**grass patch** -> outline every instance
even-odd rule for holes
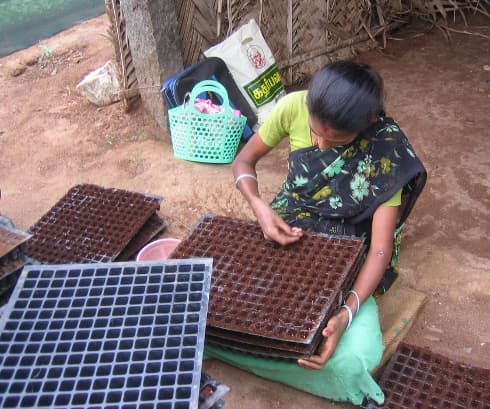
[[[155,139],[153,136],[145,131],[141,131],[136,134],[128,136],[128,141],[133,142],[140,142]]]
[[[141,150],[138,150],[131,155],[129,159],[130,162],[134,168],[137,168],[142,165],[143,161],[142,154]]]
[[[57,47],[56,46],[52,47],[51,47],[44,45],[39,45],[40,53],[38,60],[38,64],[42,66],[46,65],[49,62],[53,59],[54,55],[54,53]]]
[[[109,135],[105,137],[105,141],[107,145],[111,146],[115,146],[117,141],[117,138],[113,135]]]

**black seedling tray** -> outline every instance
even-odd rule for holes
[[[32,236],[26,244],[25,251],[26,255],[40,264],[98,263],[105,262],[114,262],[149,219],[159,209],[162,198],[158,196],[143,194],[120,189],[109,188],[88,184],[80,184],[73,187],[44,215],[30,229]]]
[[[212,259],[168,260],[162,262],[52,265],[30,266],[24,268],[12,295],[0,318],[0,408],[35,408],[186,409],[198,407],[200,378],[212,264]]]

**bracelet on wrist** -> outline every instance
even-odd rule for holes
[[[243,179],[245,178],[249,178],[253,179],[257,182],[258,182],[257,178],[255,175],[247,173],[244,173],[237,176],[234,181],[236,189],[237,187],[238,189],[238,182]]]
[[[346,328],[344,329],[348,330],[352,322],[353,314],[351,308],[346,304],[344,304],[340,307],[345,309],[348,313],[348,322]]]
[[[355,296],[356,302],[356,309],[355,313],[356,315],[359,311],[360,307],[360,299],[358,294],[355,290],[351,290],[347,292],[345,297],[344,299],[344,303],[345,305],[350,294],[352,294]]]

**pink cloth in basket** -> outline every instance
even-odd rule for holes
[[[215,104],[209,99],[196,98],[195,101],[194,105],[195,109],[203,113],[211,114],[216,113],[222,112],[223,111],[223,107]],[[231,111],[236,117],[240,117],[242,115],[241,114],[240,110],[235,109],[231,109]]]

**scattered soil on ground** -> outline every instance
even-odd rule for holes
[[[467,28],[458,22],[454,27],[460,31],[481,33],[485,36],[452,32],[449,42],[440,30],[422,31],[427,28],[417,23],[391,36],[385,49],[364,53],[356,58],[374,66],[385,78],[387,93],[387,112],[399,121],[428,170],[428,183],[409,220],[402,245],[400,280],[406,285],[427,294],[428,299],[407,337],[408,341],[471,364],[490,368],[490,242],[487,237],[490,230],[489,158],[490,146],[490,49],[488,20],[472,16]],[[174,159],[168,132],[159,127],[140,103],[127,114],[120,103],[98,108],[79,95],[75,87],[85,75],[106,63],[114,54],[106,35],[108,24],[106,17],[102,16],[72,28],[41,42],[42,47],[34,46],[0,59],[0,186],[1,190],[0,213],[12,219],[18,228],[27,230],[75,184],[89,183],[161,195],[165,198],[159,214],[170,223],[163,236],[181,238],[205,212],[252,219],[249,208],[233,186],[230,166],[193,163]],[[233,388],[226,398],[228,408],[323,408],[344,407],[253,376],[218,362],[206,362],[207,371]],[[281,146],[262,162],[258,170],[261,192],[269,200],[278,189],[286,173],[287,146]]]

